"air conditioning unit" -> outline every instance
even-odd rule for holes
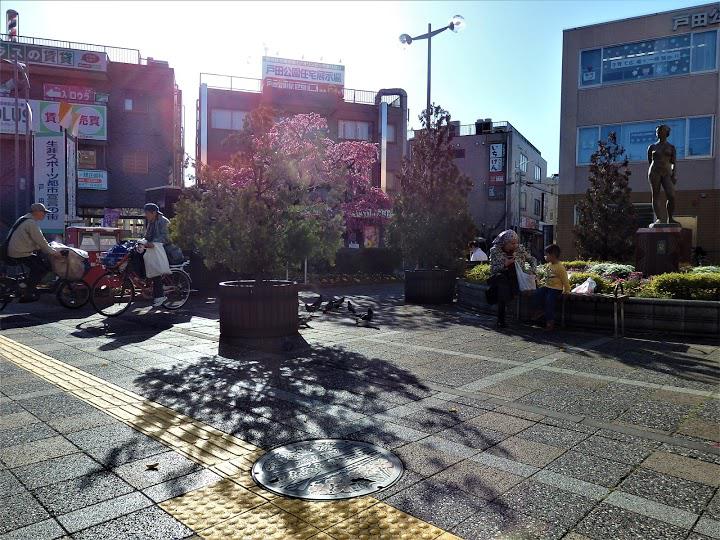
[[[488,118],[480,119],[476,120],[475,124],[476,130],[476,134],[483,134],[492,132],[492,119]]]
[[[451,121],[449,125],[450,136],[455,137],[460,135],[460,121]]]

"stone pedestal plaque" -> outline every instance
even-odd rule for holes
[[[635,261],[636,270],[648,275],[655,275],[668,272],[677,272],[681,264],[691,264],[692,231],[678,226],[656,226],[638,229],[636,233]]]

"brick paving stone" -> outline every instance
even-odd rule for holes
[[[547,466],[548,470],[576,478],[588,482],[610,488],[615,486],[634,469],[634,465],[605,459],[601,457],[571,450],[559,457]]]
[[[65,531],[60,526],[55,519],[47,519],[14,530],[0,536],[4,540],[70,540],[70,537],[64,535]]]
[[[566,528],[558,524],[552,524],[532,516],[499,504],[491,503],[453,529],[454,534],[469,540],[504,540],[516,538],[526,540],[553,540],[561,538],[566,533]]]
[[[441,431],[436,434],[436,436],[468,446],[479,450],[483,450],[495,445],[510,436],[509,434],[487,428],[480,427],[468,422],[464,422]]]
[[[645,468],[639,467],[626,478],[618,488],[625,492],[659,502],[670,506],[687,510],[699,514],[713,495],[715,489],[707,485],[659,473]]]
[[[68,532],[73,533],[112,519],[152,505],[152,501],[139,492],[133,492],[128,494],[114,498],[64,514],[58,517],[59,521]]]
[[[594,500],[550,486],[530,480],[522,482],[498,498],[498,502],[520,512],[526,513],[555,525],[566,528],[570,528],[578,521],[596,504]]]
[[[685,538],[688,533],[687,530],[611,505],[601,503],[592,510],[578,525],[574,530],[594,540],[680,540]]]
[[[688,418],[682,422],[678,429],[678,432],[687,435],[715,441],[720,441],[720,425],[717,421],[700,418]]]
[[[9,468],[18,467],[77,452],[80,450],[61,436],[56,436],[18,445],[0,448],[0,458]]]
[[[519,436],[515,436],[507,439],[488,449],[487,453],[493,455],[532,465],[538,467],[543,467],[564,453],[565,449],[556,447],[533,441],[524,439]]]
[[[655,452],[643,462],[643,466],[664,474],[676,476],[692,481],[716,487],[720,487],[720,465],[709,463],[696,459],[680,456],[665,452]]]
[[[29,492],[25,491],[0,498],[0,534],[6,533],[15,529],[21,528],[43,520],[49,517],[47,512]]]
[[[560,428],[542,423],[538,423],[519,433],[517,436],[525,439],[539,442],[556,447],[569,448],[588,438],[589,434]]]
[[[466,460],[453,465],[430,478],[460,490],[465,491],[482,499],[491,500],[523,481],[524,477]]]
[[[76,398],[63,394],[58,394],[19,400],[17,403],[42,420],[47,421],[48,419],[61,417],[65,416],[96,413],[96,408]]]
[[[47,460],[13,469],[13,473],[19,478],[28,489],[34,489],[96,472],[102,471],[104,467],[88,456],[81,453],[76,453]]]
[[[47,419],[45,422],[58,432],[65,434],[101,426],[118,423],[115,419],[101,411],[96,411],[84,414],[65,416]]]
[[[3,432],[1,436],[3,445],[10,446],[33,442],[39,440],[59,435],[56,431],[42,423],[34,424],[23,425],[1,431]]]
[[[657,442],[628,437],[623,440],[612,439],[598,435],[594,435],[575,446],[574,450],[630,464],[639,464],[658,446]]]
[[[469,424],[482,428],[488,428],[497,431],[514,435],[533,425],[535,422],[521,418],[503,414],[499,414],[495,412],[488,412],[484,414],[468,421]]]
[[[35,489],[33,493],[43,505],[57,515],[69,512],[133,491],[132,487],[116,476],[106,471],[93,473]]]
[[[406,468],[425,476],[430,476],[462,460],[462,457],[438,451],[436,447],[425,444],[421,441],[410,443],[395,449],[394,451],[401,459],[405,464]]]
[[[112,472],[137,489],[142,489],[174,479],[200,470],[202,466],[173,451],[169,451],[142,459],[124,464],[114,468]],[[155,466],[148,469],[148,465]]]
[[[41,422],[41,420],[28,412],[23,411],[3,416],[0,416],[0,432],[2,432],[3,439],[5,435],[5,430]]]
[[[393,495],[402,491],[423,480],[426,477],[410,470],[406,469],[398,481],[389,487],[373,494],[374,497],[380,500],[384,500]]]
[[[706,508],[705,515],[712,518],[716,520],[720,520],[720,489],[715,494]]]
[[[193,532],[179,522],[157,507],[149,507],[83,530],[73,535],[76,540],[175,540],[191,536]]]
[[[121,423],[116,423],[109,425],[93,428],[67,434],[67,438],[95,459],[111,468],[153,455],[167,452],[166,446]]]
[[[449,529],[480,510],[485,503],[482,499],[463,491],[456,490],[453,486],[438,482],[433,478],[424,480],[386,499],[386,503],[396,508],[444,529]]]
[[[3,496],[8,496],[25,491],[24,487],[12,473],[8,470],[0,470],[0,493]]]

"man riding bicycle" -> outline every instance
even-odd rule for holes
[[[37,223],[45,218],[49,210],[41,203],[33,203],[30,208],[30,212],[19,218],[12,227],[7,240],[7,258],[9,264],[19,264],[27,266],[30,271],[20,302],[31,302],[37,300],[37,285],[44,275],[48,272],[49,268],[44,256],[57,257],[63,257],[60,253],[55,251],[48,243]]]

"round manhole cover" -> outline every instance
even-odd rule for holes
[[[330,439],[297,442],[273,449],[256,461],[252,469],[252,475],[255,481],[265,488],[278,494],[290,497],[315,500],[343,499],[361,496],[376,492],[395,483],[403,473],[404,467],[399,458],[391,452],[374,445],[357,441]]]

